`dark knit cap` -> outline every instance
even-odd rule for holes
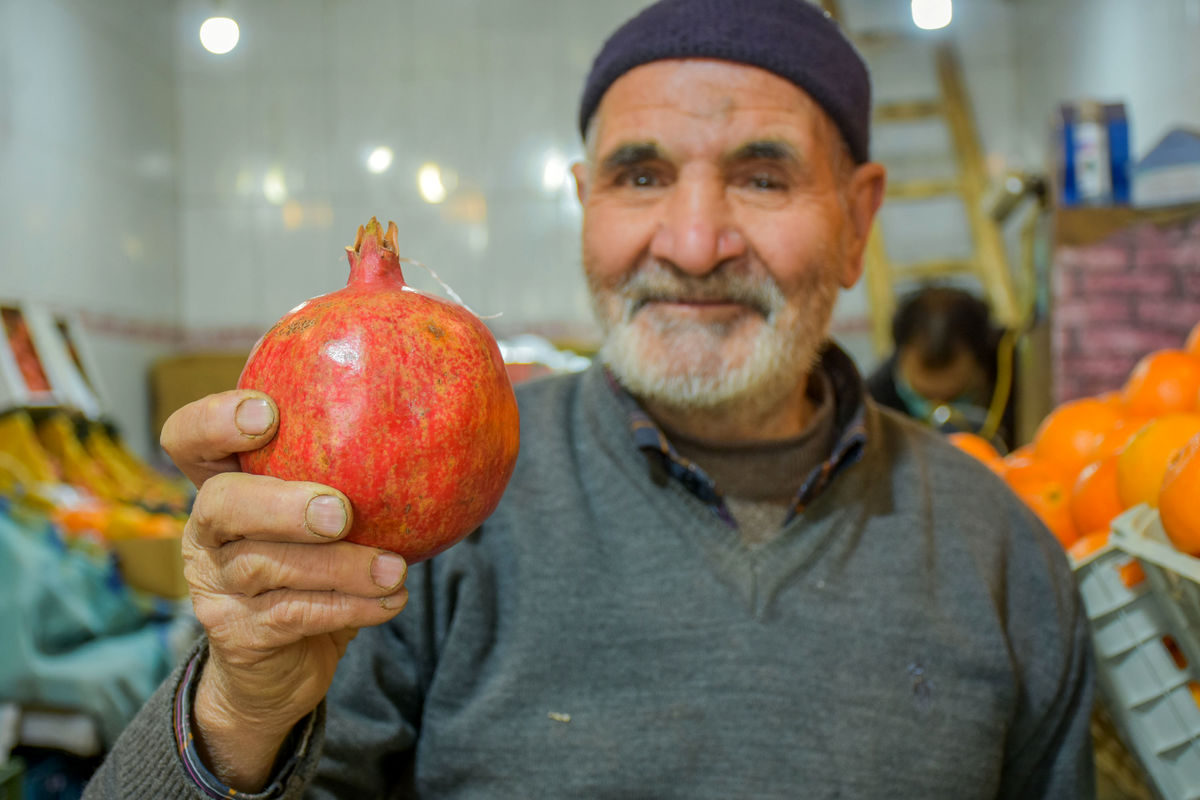
[[[663,59],[710,58],[757,66],[799,85],[833,119],[857,164],[869,159],[870,79],[864,60],[828,14],[807,0],[660,0],[633,17],[609,37],[594,61],[581,98],[579,124],[583,135],[604,93],[619,77],[639,65]]]

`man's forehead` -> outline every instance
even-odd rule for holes
[[[819,111],[819,106],[799,87],[787,80],[759,67],[714,59],[665,59],[641,65],[630,70],[615,81],[601,101],[601,107],[617,108],[668,105],[699,116],[722,116],[740,108],[768,107],[805,112]]]
[[[732,136],[736,139],[812,137],[820,135],[817,130],[832,123],[822,109],[801,89],[785,79],[757,67],[709,59],[675,59],[652,62],[632,69],[615,82],[603,98],[594,121],[598,126],[599,140],[610,146],[615,138],[655,138],[657,127],[676,115],[696,123],[696,127],[684,129],[688,135]]]

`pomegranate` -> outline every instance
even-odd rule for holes
[[[495,340],[485,325],[468,309],[406,286],[402,275],[394,222],[384,232],[373,217],[347,250],[351,273],[346,288],[310,299],[283,316],[254,346],[237,385],[263,391],[274,399],[279,409],[278,432],[264,448],[239,455],[243,471],[286,479],[316,481],[339,489],[351,499],[354,520],[346,540],[394,551],[413,563],[432,557],[468,535],[495,509],[513,471],[519,443],[518,413],[513,390]]]

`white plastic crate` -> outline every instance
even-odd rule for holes
[[[1200,616],[1200,561],[1177,552],[1166,542],[1156,510],[1140,505],[1114,520],[1109,544],[1074,565],[1080,591],[1089,618],[1097,668],[1097,682],[1115,724],[1164,800],[1200,800],[1200,646],[1196,624]]]
[[[56,313],[39,304],[11,301],[0,297],[0,412],[9,407],[60,406],[76,409],[89,418],[98,418],[103,410],[102,391],[97,382],[98,371],[84,332],[77,319],[65,313]]]
[[[0,300],[0,411],[10,407],[57,405],[50,378],[45,369],[45,359],[38,346],[33,340],[25,309],[19,304]]]

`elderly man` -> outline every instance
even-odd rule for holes
[[[574,170],[584,213],[583,260],[605,338],[602,359],[589,371],[521,386],[522,453],[498,511],[469,539],[408,572],[388,554],[340,541],[351,507],[334,488],[237,474],[231,453],[259,446],[275,430],[275,406],[255,392],[226,392],[181,409],[165,426],[163,445],[200,488],[185,544],[195,607],[208,635],[128,729],[88,789],[91,797],[603,797],[1078,798],[1091,794],[1089,721],[1092,693],[1086,627],[1063,554],[1035,518],[986,470],[929,433],[870,404],[850,360],[825,338],[837,290],[858,280],[865,240],[883,193],[884,170],[868,160],[869,80],[860,57],[828,18],[803,0],[662,0],[625,24],[605,44],[586,83],[580,115],[588,159]]]

